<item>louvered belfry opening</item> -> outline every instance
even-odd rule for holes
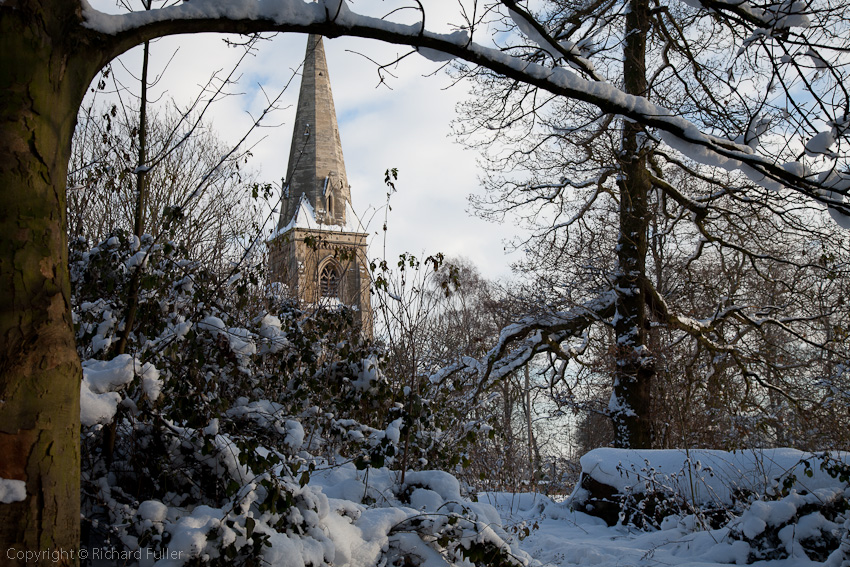
[[[323,267],[319,279],[321,296],[324,298],[339,298],[339,274],[336,266],[330,263]]]

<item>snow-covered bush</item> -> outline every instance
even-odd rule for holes
[[[824,561],[835,552],[840,553],[841,538],[847,536],[846,523],[850,517],[850,465],[830,454],[820,454],[801,459],[793,469],[777,480],[777,485],[761,498],[749,502],[741,515],[729,524],[731,539],[747,542],[750,546],[750,561],[766,559],[777,559],[806,556],[815,561]],[[824,481],[824,474],[835,481],[832,485]],[[821,478],[815,480],[816,471]],[[806,478],[797,478],[800,473]],[[814,484],[806,483],[809,478]]]
[[[81,388],[84,544],[121,549],[139,564],[156,559],[159,565],[376,565],[415,565],[439,557],[443,564],[521,564],[498,529],[498,518],[460,495],[460,490],[434,491],[434,511],[424,510],[406,496],[418,473],[408,470],[405,484],[397,471],[404,435],[421,455],[435,448],[441,432],[432,428],[431,412],[419,411],[413,419],[394,398],[382,370],[380,350],[363,339],[346,309],[307,309],[273,293],[261,294],[250,271],[221,282],[195,263],[181,260],[175,246],[118,234],[90,249],[78,241],[71,249],[74,319],[85,376]],[[128,323],[127,292],[138,277],[140,293],[133,320]],[[433,478],[458,486],[453,477],[434,472],[421,478],[420,485]],[[339,493],[330,479],[357,490]],[[427,463],[424,457],[407,465],[410,470]]]
[[[837,560],[838,555],[847,553],[841,541],[846,540],[850,508],[850,467],[847,454],[813,454],[791,449],[750,450],[737,452],[701,450],[686,451],[597,449],[582,457],[582,479],[570,498],[572,508],[603,518],[610,524],[616,523],[644,530],[668,529],[672,525],[685,525],[696,530],[718,530],[726,541],[746,543],[748,561],[806,556],[815,561]]]

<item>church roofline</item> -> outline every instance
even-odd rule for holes
[[[302,194],[299,199],[298,206],[294,215],[287,225],[279,228],[268,239],[272,240],[294,229],[314,230],[337,233],[365,235],[369,234],[353,211],[350,204],[346,200],[345,224],[328,224],[322,223],[306,196]]]

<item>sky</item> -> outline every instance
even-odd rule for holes
[[[383,223],[388,190],[384,183],[384,172],[390,168],[398,168],[397,192],[390,198],[386,258],[393,261],[403,251],[422,257],[439,252],[470,259],[486,277],[494,279],[510,276],[510,264],[520,259],[517,253],[507,255],[505,241],[519,233],[512,223],[497,224],[475,217],[469,210],[468,195],[481,190],[475,153],[456,142],[450,131],[456,104],[468,94],[463,84],[455,85],[437,64],[414,53],[389,70],[385,84],[379,84],[378,63],[385,64],[408,52],[409,48],[356,38],[324,39],[354,209],[371,233],[370,257],[384,257]],[[300,34],[280,34],[260,43],[258,50],[241,65],[239,82],[228,90],[234,93],[212,106],[209,117],[215,131],[228,143],[238,141],[265,107],[266,98],[276,97],[303,60],[307,36]],[[150,90],[152,99],[163,105],[169,97],[185,108],[215,71],[226,75],[243,51],[226,45],[222,35],[203,34],[163,38],[151,44],[151,77],[161,77]],[[249,138],[253,156],[248,165],[260,171],[258,179],[278,184],[285,175],[300,78],[296,77],[282,95],[278,107]],[[141,48],[136,48],[113,64],[113,72],[131,87],[138,88],[137,77],[141,66]],[[119,11],[111,0],[91,3],[100,10],[112,12]]]

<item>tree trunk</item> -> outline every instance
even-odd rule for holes
[[[524,408],[526,416],[528,455],[529,479],[536,486],[536,474],[538,470],[540,459],[539,452],[533,430],[531,391],[529,365],[525,364],[524,369],[525,388],[524,395]]]
[[[0,140],[0,384],[0,478],[25,481],[27,494],[23,501],[0,504],[0,547],[7,562],[19,552],[59,552],[57,565],[76,565],[80,512],[79,400],[81,369],[75,347],[70,310],[70,294],[65,217],[65,187],[72,132],[83,95],[103,62],[75,40],[80,21],[70,2],[57,1],[37,3],[19,2],[13,7],[0,7]]]
[[[616,342],[616,367],[610,411],[615,433],[615,443],[617,447],[646,448],[651,447],[650,389],[655,370],[653,358],[647,347],[647,318],[645,288],[644,284],[648,243],[648,201],[651,185],[643,142],[645,136],[641,125],[625,119],[623,126],[619,188],[619,216],[620,230],[617,249],[618,267],[616,282],[618,293],[617,311],[614,323]],[[649,27],[649,0],[632,0],[626,19],[626,37],[624,51],[624,87],[627,93],[647,97],[646,64],[646,40]]]

